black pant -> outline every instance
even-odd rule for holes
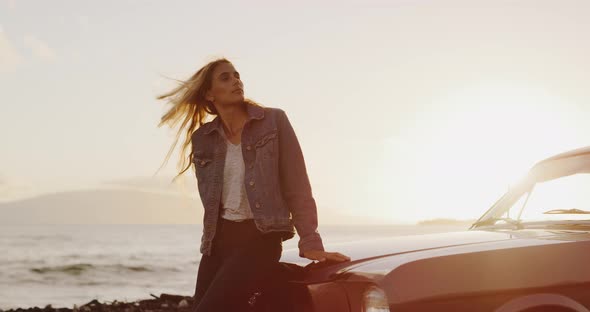
[[[203,254],[199,266],[194,296],[196,303],[194,312],[235,311],[253,311],[256,299],[264,289],[268,286],[272,276],[276,274],[279,269],[278,263],[282,252],[282,243],[281,232],[275,232],[263,234],[257,229],[253,219],[238,222],[224,219],[219,217],[216,233],[213,240],[212,251],[209,256]]]

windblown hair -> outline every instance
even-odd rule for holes
[[[162,116],[158,128],[165,124],[173,128],[177,126],[179,122],[182,122],[179,128],[175,139],[160,169],[165,165],[178,142],[180,136],[184,133],[185,139],[182,145],[180,160],[177,167],[181,171],[174,177],[173,182],[186,171],[191,167],[193,154],[191,138],[194,131],[205,123],[206,117],[210,115],[217,115],[218,113],[212,102],[208,101],[205,97],[206,93],[212,86],[212,75],[216,67],[222,63],[232,63],[225,58],[219,58],[210,62],[201,68],[186,81],[176,80],[180,85],[167,93],[157,96],[158,100],[168,99],[167,102],[173,106]],[[252,100],[244,98],[244,101],[254,105],[262,106]],[[191,145],[191,152],[186,156],[186,149]]]

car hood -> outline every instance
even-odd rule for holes
[[[580,232],[572,231],[538,229],[516,230],[471,230],[441,233],[390,237],[337,243],[324,243],[326,251],[339,252],[350,257],[351,261],[323,264],[310,264],[310,260],[298,257],[297,249],[285,250],[280,261],[305,265],[308,270],[307,281],[333,279],[338,275],[353,272],[364,272],[370,279],[372,274],[383,275],[398,266],[411,261],[418,253],[422,257],[432,257],[441,254],[441,250],[447,250],[444,252],[468,252],[471,246],[479,246],[483,244],[497,242],[506,247],[539,244],[557,243],[561,241],[549,238],[569,233],[575,234]],[[492,248],[503,248],[496,245]]]

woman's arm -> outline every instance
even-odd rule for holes
[[[317,229],[318,225],[317,209],[308,176],[302,151],[296,135],[292,126],[284,110],[278,108],[279,114],[278,118],[279,138],[279,161],[280,179],[282,194],[293,217],[294,225],[300,238],[298,245],[299,249],[299,256],[304,258],[304,252],[313,250],[320,251],[324,251],[322,239]]]

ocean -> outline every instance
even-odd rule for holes
[[[79,306],[94,299],[104,302],[116,301],[131,301],[151,298],[150,294],[159,295],[163,293],[192,296],[194,289],[200,257],[199,247],[203,225],[30,225],[4,226],[0,227],[0,309],[43,307],[50,304],[54,307],[73,307],[74,303]],[[321,225],[319,229],[325,245],[346,241],[404,235],[457,231],[467,229],[465,225],[429,226],[404,225],[352,226]],[[283,254],[289,250],[297,248],[298,235],[283,243]]]

